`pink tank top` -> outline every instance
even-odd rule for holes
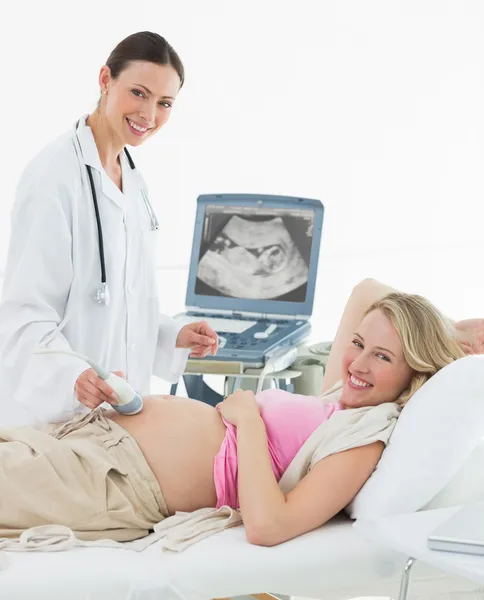
[[[278,482],[294,457],[307,439],[319,425],[331,417],[335,411],[341,410],[341,406],[337,403],[325,402],[321,398],[295,394],[275,389],[270,389],[257,394],[257,402],[266,428],[269,452],[273,471]],[[236,427],[224,420],[227,429],[224,440],[215,458],[214,467],[214,478],[217,496],[217,508],[225,505],[234,508],[239,508],[238,493],[238,473]]]

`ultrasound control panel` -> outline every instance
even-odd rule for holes
[[[254,367],[263,366],[265,356],[269,355],[273,350],[296,345],[308,336],[311,328],[307,320],[270,319],[272,320],[259,320],[240,334],[229,331],[224,331],[222,326],[215,328],[219,339],[219,348],[215,357],[207,356],[205,360],[238,360]],[[201,317],[198,313],[197,318],[205,320],[210,324],[210,315],[205,315]],[[230,324],[232,319],[227,319],[227,329],[231,329]],[[217,323],[221,320],[217,318]]]

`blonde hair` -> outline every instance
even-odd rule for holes
[[[440,312],[432,303],[422,296],[408,294],[400,292],[393,292],[372,304],[366,311],[364,316],[375,310],[381,310],[390,321],[397,332],[401,341],[404,357],[407,363],[414,372],[411,382],[395,402],[400,406],[404,405],[426,381],[442,368],[454,361],[467,355],[457,340],[455,329],[451,321]]]

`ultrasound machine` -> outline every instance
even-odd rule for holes
[[[289,367],[297,354],[296,346],[309,335],[315,288],[324,212],[323,204],[318,200],[295,197],[252,194],[216,194],[198,196],[193,240],[186,295],[186,312],[173,317],[183,323],[206,320],[219,336],[219,348],[216,356],[207,356],[203,361],[239,363],[242,368],[263,368],[269,373]]]

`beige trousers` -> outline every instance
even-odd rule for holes
[[[39,525],[60,524],[71,528],[80,540],[93,540],[107,538],[122,542],[136,539],[148,535],[153,526],[169,515],[160,487],[136,442],[127,431],[103,415],[104,410],[99,408],[52,429],[49,433],[26,427],[0,431],[0,537],[18,537],[23,530]]]

